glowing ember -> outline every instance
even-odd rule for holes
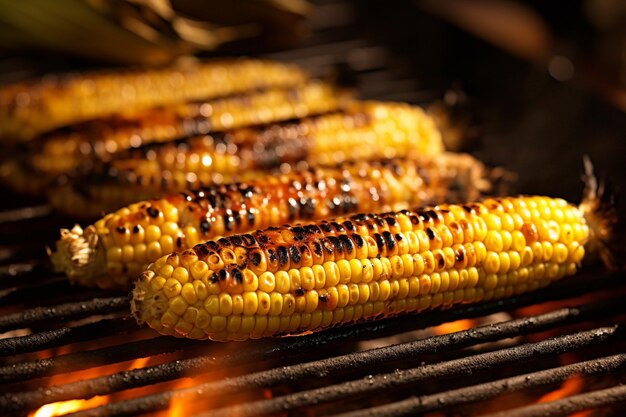
[[[433,328],[434,334],[441,335],[448,334],[465,330],[469,329],[475,326],[476,322],[470,319],[462,319],[456,321],[442,324]]]
[[[99,396],[86,400],[75,400],[65,401],[47,404],[38,409],[31,417],[50,417],[61,416],[72,412],[95,407],[105,404],[107,401],[107,397]]]

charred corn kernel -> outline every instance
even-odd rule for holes
[[[226,288],[251,275],[250,258],[261,248],[276,251],[284,260],[266,263],[256,290],[243,292],[239,311],[223,302],[232,296],[223,288],[219,294],[204,296],[187,294],[196,290],[194,273],[182,274],[176,271],[182,264],[180,255],[170,255],[159,259],[142,275],[133,293],[133,311],[138,320],[165,334],[171,330],[180,336],[193,337],[200,335],[192,329],[193,325],[204,333],[199,337],[220,340],[237,340],[267,336],[281,332],[301,332],[366,318],[419,311],[460,303],[468,303],[505,297],[542,287],[552,281],[574,273],[583,256],[586,239],[565,244],[552,236],[554,217],[543,218],[547,206],[553,214],[552,200],[527,197],[510,197],[462,206],[446,205],[424,210],[354,216],[306,226],[276,227],[257,231],[247,235],[233,235],[193,247],[197,260],[186,267],[192,269],[197,262],[206,262],[211,276],[224,277],[216,287]],[[559,216],[563,221],[558,227],[576,237],[576,225],[586,225],[585,219],[576,207],[562,204]],[[301,266],[303,244],[313,248],[317,246],[333,254],[333,261],[323,256],[315,258],[312,266]],[[428,239],[430,246],[406,244],[407,253],[400,255],[397,242],[411,233],[417,238],[422,230]],[[453,222],[463,229],[463,219],[475,229],[474,240],[461,244],[454,234]],[[359,259],[355,247],[367,245],[370,236],[376,246],[375,256]],[[516,221],[515,216],[520,207],[537,212],[524,222]],[[230,331],[225,321],[233,316],[242,318],[237,331]],[[445,237],[444,227],[449,227],[451,234]],[[431,247],[438,235],[440,242]],[[282,264],[294,266],[287,270]]]
[[[291,122],[279,123],[265,127],[240,129],[188,138],[183,145],[172,143],[134,149],[116,155],[111,161],[94,164],[94,176],[98,177],[97,185],[92,183],[89,177],[74,175],[66,185],[55,188],[50,195],[52,203],[58,210],[77,218],[90,219],[135,201],[199,186],[203,184],[239,179],[241,172],[261,171],[295,163],[305,158],[308,165],[333,165],[347,162],[380,159],[388,148],[395,150],[395,157],[412,159],[440,154],[443,150],[440,134],[430,117],[419,108],[397,103],[362,102],[348,106],[344,110]],[[432,184],[438,188],[443,185],[437,177],[453,175],[456,193],[465,194],[464,188],[482,176],[465,154],[457,167],[447,170],[445,158],[434,161],[439,173],[430,181],[395,180],[393,186],[380,192],[375,190],[370,194],[368,185],[364,190],[371,201],[400,198],[408,192],[397,186],[422,187]],[[264,217],[269,222],[274,222],[283,216],[283,210],[269,206]],[[326,205],[319,218],[328,217],[334,210]],[[376,114],[378,107],[391,109],[384,118]],[[216,233],[224,234],[224,225],[218,223],[213,228]],[[408,118],[412,123],[392,123],[397,118]],[[389,137],[395,132],[400,132],[402,140],[396,141]],[[387,180],[386,175],[376,175],[376,181]],[[421,193],[417,193],[414,198],[421,198]],[[441,192],[436,201],[446,194]],[[424,126],[417,132],[415,126]]]
[[[15,140],[28,140],[45,131],[77,122],[132,110],[139,110],[166,104],[205,99],[276,86],[288,87],[300,85],[308,79],[307,75],[296,67],[272,61],[251,59],[237,60],[211,60],[155,70],[133,70],[61,75],[53,78],[47,77],[39,80],[17,83],[5,86],[0,90],[0,138]]]
[[[155,143],[170,142],[178,138],[223,131],[253,125],[264,124],[324,113],[330,111],[336,111],[348,102],[350,94],[323,82],[311,81],[290,88],[274,87],[259,91],[248,91],[240,95],[193,102],[178,102],[162,107],[123,112],[112,116],[95,119],[75,126],[69,131],[65,129],[51,132],[39,138],[36,149],[25,160],[36,172],[51,175],[57,175],[69,172],[87,161],[108,161],[125,150]],[[201,159],[200,152],[186,154],[183,162],[192,172],[196,172],[208,161]],[[269,107],[279,111],[270,112],[263,120],[259,117]]]
[[[84,230],[78,227],[63,232],[52,260],[56,269],[66,272],[72,280],[87,285],[128,288],[134,276],[123,272],[132,262],[145,266],[171,251],[182,251],[204,240],[218,237],[222,232],[239,233],[296,220],[312,221],[356,209],[374,212],[386,206],[405,207],[442,198],[456,200],[459,196],[479,193],[479,184],[469,181],[459,189],[457,182],[463,171],[482,172],[482,165],[466,155],[444,155],[437,158],[425,157],[378,162],[356,162],[343,167],[307,169],[273,177],[258,178],[246,183],[208,187],[134,204],[107,215]],[[289,256],[297,252],[293,268],[312,266],[320,256],[333,264],[325,272],[326,285],[335,285],[334,280],[350,281],[356,265],[350,262],[357,257],[361,259],[373,258],[380,252],[374,236],[357,234],[357,238],[342,235],[341,245],[350,248],[350,253],[330,254],[320,246],[306,244],[293,247]],[[447,245],[451,239],[444,224],[421,230],[402,230],[401,240],[391,234],[394,244],[386,249],[387,254],[412,255],[443,246],[443,233]],[[213,251],[198,264],[189,268],[193,278],[198,279],[208,269],[219,269],[219,264],[244,255],[251,271],[258,276],[268,268],[268,262],[277,262],[285,257],[274,256],[259,248],[249,251],[241,247],[238,254],[225,247],[224,255]],[[405,228],[418,219],[400,215],[398,224]],[[269,205],[277,210],[274,220],[264,214]],[[112,268],[119,273],[119,284],[114,283]],[[435,236],[432,245],[428,230]],[[389,188],[397,190],[392,198]],[[426,177],[432,186],[424,186]],[[366,279],[369,271],[359,274]],[[333,224],[325,226],[335,230]],[[124,236],[117,240],[110,237]],[[436,265],[428,263],[429,268]]]

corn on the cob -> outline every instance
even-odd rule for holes
[[[297,122],[281,123],[262,128],[244,128],[225,133],[193,138],[182,143],[150,146],[118,154],[108,165],[98,167],[96,174],[86,179],[73,180],[51,193],[51,201],[59,211],[89,219],[137,200],[137,191],[144,197],[152,197],[212,182],[224,182],[242,172],[276,168],[285,163],[293,163],[304,160],[310,165],[331,165],[348,161],[439,154],[444,150],[438,129],[421,108],[397,103],[361,102],[350,104],[346,110],[304,119]]]
[[[146,323],[160,333],[196,339],[237,340],[318,330],[334,325],[368,319],[511,296],[536,289],[576,271],[585,253],[584,246],[589,236],[589,227],[581,210],[561,199],[544,197],[511,197],[461,205],[443,205],[421,210],[359,215],[305,226],[277,227],[242,235],[233,235],[160,258],[143,273],[133,292],[132,310],[139,323]]]
[[[93,120],[52,132],[35,141],[30,162],[35,172],[56,175],[64,173],[75,168],[86,159],[108,160],[114,153],[156,142],[166,142],[190,136],[228,130],[245,126],[264,124],[334,111],[346,104],[350,95],[345,91],[323,82],[312,81],[303,85],[287,88],[274,88],[264,91],[258,91],[200,102],[180,103],[139,111],[127,112]]]
[[[62,126],[131,109],[143,109],[165,104],[205,99],[269,87],[288,87],[302,84],[308,77],[303,71],[294,66],[270,61],[251,59],[194,62],[171,68],[152,70],[137,70],[48,76],[36,81],[17,83],[3,87],[0,91],[0,140],[29,140],[42,133]]]
[[[195,192],[190,191],[155,200],[136,203],[105,216],[84,230],[77,226],[71,230],[63,230],[52,260],[57,270],[66,272],[70,279],[83,285],[130,288],[132,281],[152,262],[168,252],[189,248],[200,242],[234,233],[241,233],[270,226],[277,226],[287,222],[316,220],[361,211],[379,211],[403,209],[412,206],[440,201],[465,201],[479,196],[490,189],[490,179],[484,165],[467,154],[443,154],[435,158],[423,157],[415,160],[397,159],[378,162],[357,162],[334,168],[320,168],[300,170],[287,174],[256,179],[245,183],[208,187]]]

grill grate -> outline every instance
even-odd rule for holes
[[[418,386],[455,377],[466,377],[508,365],[585,349],[594,346],[612,346],[612,352],[623,351],[624,333],[617,325],[622,312],[623,274],[588,270],[580,275],[537,292],[503,300],[334,329],[321,333],[293,338],[262,340],[233,345],[158,337],[147,339],[128,316],[128,296],[103,297],[30,309],[0,316],[0,325],[3,331],[33,327],[34,333],[0,339],[0,352],[8,363],[0,368],[0,383],[8,389],[0,397],[0,412],[13,413],[35,409],[47,403],[110,394],[191,376],[204,376],[211,372],[244,366],[262,369],[203,383],[188,388],[164,391],[114,402],[74,414],[78,416],[131,416],[167,409],[172,400],[205,401],[211,398],[300,382],[303,390],[265,400],[257,400],[211,411],[210,415],[267,415],[408,387]],[[363,410],[349,411],[344,415],[409,415],[413,413],[447,409],[497,396],[503,393],[562,382],[573,374],[592,376],[616,374],[623,370],[626,356],[602,353],[598,356],[572,364],[401,400]],[[560,308],[544,313],[476,327],[458,332],[342,354],[342,346],[432,326],[462,318],[477,318],[500,312],[510,312],[550,300],[567,300],[589,294],[589,282],[594,282],[596,301]],[[184,357],[150,366],[49,386],[47,377],[171,352],[184,352]],[[560,407],[561,401],[520,409],[518,415],[531,415],[539,408],[547,413],[623,402],[626,396],[619,386],[571,397]],[[585,323],[594,323],[589,329],[564,333],[547,340],[477,353],[467,348]],[[105,336],[124,333],[131,337],[92,349],[82,349],[41,359],[21,359],[30,352],[88,342],[101,343]],[[400,362],[416,367],[349,379],[356,370],[392,370]],[[308,389],[304,382],[321,378],[332,378],[328,384]],[[95,316],[96,321],[71,326],[72,321]],[[433,363],[419,363],[421,358],[438,355]],[[25,280],[36,274],[26,271],[15,275]],[[311,357],[316,350],[325,352],[322,358]],[[115,317],[96,319],[113,312]],[[90,291],[72,288],[78,294]]]
[[[495,409],[478,409],[475,404],[520,393],[528,393],[521,407],[505,411],[507,416],[564,416],[579,410],[611,406],[613,411],[601,415],[619,415],[619,404],[626,402],[626,389],[622,384],[626,359],[623,298],[626,293],[625,274],[588,269],[574,277],[537,292],[508,299],[339,328],[305,336],[225,344],[158,337],[147,329],[139,329],[129,315],[127,294],[83,289],[68,285],[63,277],[50,273],[43,248],[58,234],[58,227],[71,225],[71,220],[57,218],[46,204],[27,203],[7,193],[6,210],[0,213],[0,332],[6,332],[0,339],[0,415],[26,415],[47,403],[109,395],[110,403],[71,414],[75,416],[131,416],[158,413],[179,400],[191,405],[187,415],[301,415],[304,408],[312,415],[368,416],[401,416],[437,411],[468,415],[485,414],[513,406],[504,401]],[[362,38],[354,7],[334,1],[322,1],[314,19],[314,35],[300,48],[267,56],[303,65],[317,75],[325,75],[331,65],[347,61],[356,72],[364,98],[404,100],[415,103],[431,101],[441,96],[441,89],[424,89],[407,62],[394,56],[387,44]],[[593,382],[582,393],[545,403],[531,404],[539,397],[575,375]],[[509,318],[450,334],[432,335],[420,330],[461,319],[481,319],[497,313]],[[507,161],[495,148],[486,161]],[[131,361],[149,357],[148,363],[130,370]],[[263,389],[272,393],[272,398],[264,398]],[[193,376],[191,386],[180,383]],[[539,312],[528,314],[529,306]]]
[[[571,365],[526,374],[431,395],[410,398],[387,405],[335,415],[334,417],[356,417],[365,415],[380,417],[402,416],[438,410],[463,404],[487,400],[495,396],[543,385],[559,383],[574,375],[587,376],[606,374],[614,372],[623,372],[626,362],[626,355],[621,354],[578,363]],[[568,401],[573,402],[572,407],[563,407],[563,402],[557,401],[547,404],[533,406],[491,415],[490,417],[502,417],[512,415],[518,416],[555,415],[563,415],[588,408],[601,406],[620,401],[614,399],[609,402],[608,390],[602,390],[597,393],[593,393],[582,396],[585,400],[569,398]],[[622,396],[624,387],[609,388],[611,395]]]

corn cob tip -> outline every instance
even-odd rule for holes
[[[589,244],[590,252],[597,253],[607,268],[613,270],[626,268],[626,221],[619,211],[618,196],[615,189],[607,179],[599,181],[595,175],[593,165],[589,157],[586,154],[583,158],[584,171],[582,179],[585,184],[580,209],[589,225],[590,231],[590,239]]]
[[[82,285],[87,285],[93,281],[93,276],[97,271],[102,270],[105,260],[103,251],[98,249],[99,240],[94,226],[90,226],[83,230],[79,225],[75,225],[72,229],[61,229],[61,237],[56,243],[56,251],[49,251],[51,261],[55,272],[64,272],[72,282],[78,283]]]
[[[146,296],[149,292],[149,283],[155,274],[151,271],[144,271],[140,278],[135,282],[131,300],[131,314],[135,319],[139,325],[143,325],[148,321],[150,317],[156,317],[162,315],[168,308],[166,300],[160,300],[155,297]]]

